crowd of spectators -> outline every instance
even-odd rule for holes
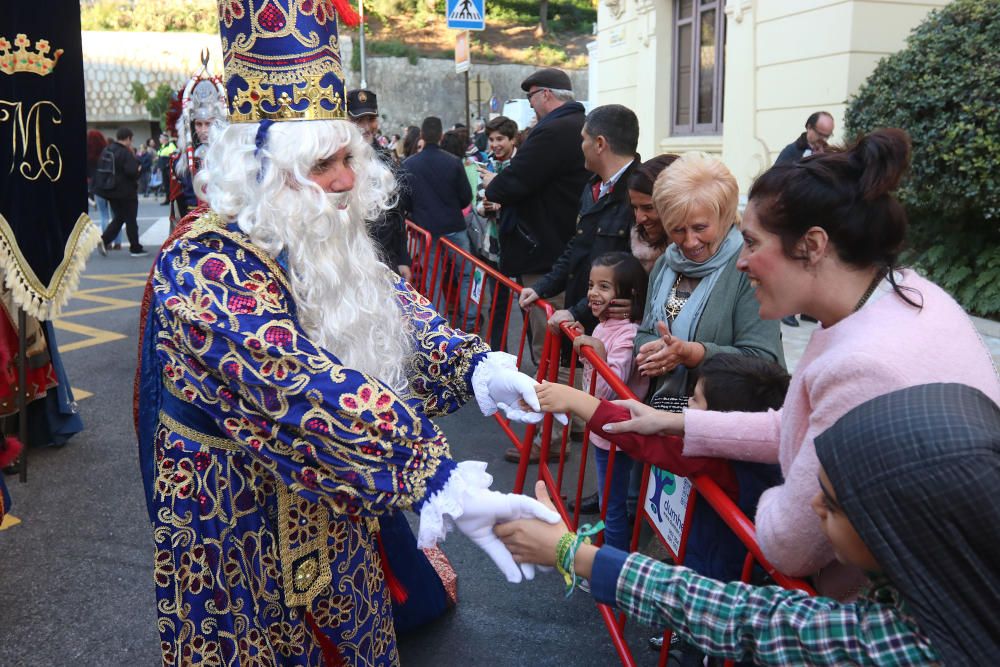
[[[517,303],[526,314],[536,361],[546,332],[567,324],[578,332],[577,346],[590,345],[643,400],[613,405],[610,389],[594,399],[563,385],[539,388],[543,409],[574,412],[621,450],[608,498],[593,497],[581,511],[607,509],[606,547],[560,564],[552,538],[566,529],[526,521],[497,529],[517,559],[555,565],[593,579],[595,598],[673,628],[685,637],[686,664],[700,664],[705,654],[745,660],[808,659],[824,665],[859,656],[963,656],[901,571],[899,559],[925,563],[923,550],[888,555],[878,536],[899,521],[891,515],[861,520],[857,503],[844,495],[864,483],[837,446],[865,429],[888,440],[885,457],[900,449],[934,457],[902,436],[894,442],[879,424],[857,422],[873,403],[900,411],[934,393],[906,394],[931,383],[967,384],[967,400],[983,403],[977,419],[994,422],[1000,386],[988,353],[962,309],[941,289],[898,263],[908,222],[893,193],[909,164],[909,137],[900,130],[881,130],[846,147],[832,146],[833,116],[823,111],[810,115],[804,132],[752,186],[746,211],[738,212],[738,182],[721,159],[704,154],[660,155],[644,162],[636,152],[641,127],[633,111],[620,105],[602,105],[585,114],[564,72],[544,68],[521,84],[538,120],[527,135],[502,115],[470,130],[460,125],[446,131],[432,117],[386,140],[385,147],[400,161],[401,207],[413,222],[467,250],[523,286]],[[842,621],[844,613],[885,628],[899,645],[893,650],[867,644],[814,641],[762,608],[740,631],[760,637],[786,636],[784,653],[744,642],[733,647],[701,626],[700,609],[677,610],[683,595],[667,586],[702,587],[704,596],[718,595],[708,582],[670,573],[614,549],[627,547],[637,491],[631,460],[687,474],[711,474],[755,524],[765,556],[783,573],[809,579],[841,617],[816,616],[815,623],[856,639],[859,627]],[[741,546],[707,506],[700,509],[688,552],[693,571],[724,582],[740,577]],[[786,374],[779,321],[795,326],[797,313],[808,313],[819,323],[793,376]],[[877,559],[877,570],[865,570],[865,559],[844,551],[830,521],[846,515]],[[873,571],[881,572],[905,602],[924,610],[900,625],[899,604],[886,606],[882,579],[868,580]],[[957,540],[948,558],[984,558],[983,543]],[[933,602],[966,617],[968,601],[943,592]],[[749,603],[739,597],[727,609],[711,608],[711,620],[727,619]],[[995,596],[997,581],[989,572],[971,577]],[[607,451],[597,447],[600,489],[607,473]],[[960,412],[952,389],[940,394],[944,408]],[[925,524],[951,510],[925,505]],[[547,321],[535,303],[541,297],[556,309]],[[996,636],[977,626],[977,641],[996,644]],[[975,436],[955,431],[961,449]],[[682,450],[664,436],[684,435]],[[636,270],[642,278],[640,291],[629,282]],[[808,607],[800,595],[784,603]]]

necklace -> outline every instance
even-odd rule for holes
[[[670,293],[668,299],[664,307],[664,311],[670,323],[678,316],[690,296],[690,293],[679,292],[678,288],[682,280],[683,276],[679,273]],[[679,296],[683,294],[686,296]]]
[[[872,295],[877,287],[886,275],[885,271],[880,270],[875,276],[866,291],[861,297],[852,312],[857,312],[862,308]]]

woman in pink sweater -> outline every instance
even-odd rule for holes
[[[764,413],[726,413],[692,410],[677,414],[658,411],[633,401],[626,402],[634,419],[606,426],[606,431],[684,435],[683,454],[779,463],[786,481],[762,494],[755,519],[758,539],[767,558],[780,570],[792,576],[813,576],[820,593],[841,599],[852,598],[864,580],[861,570],[838,564],[809,502],[818,491],[818,463],[812,440],[852,408],[883,393],[924,383],[955,382],[973,386],[1000,404],[1000,382],[988,351],[965,312],[946,292],[913,272],[895,266],[907,227],[906,213],[892,194],[909,162],[909,138],[904,131],[891,129],[874,132],[843,152],[819,154],[794,165],[773,167],[752,186],[742,228],[745,243],[737,267],[749,276],[764,319],[777,319],[800,311],[812,314],[823,325],[814,332],[793,376],[783,409]]]

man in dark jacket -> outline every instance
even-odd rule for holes
[[[825,152],[829,140],[834,130],[834,119],[827,111],[817,111],[809,116],[805,125],[805,131],[793,142],[782,149],[774,165],[793,164],[814,153]]]
[[[538,117],[538,121],[508,167],[488,181],[485,194],[487,200],[501,205],[501,249],[500,268],[508,276],[537,276],[548,272],[573,234],[581,188],[588,178],[580,146],[580,134],[585,118],[583,106],[573,100],[569,76],[556,68],[538,70],[522,82],[521,86]]]
[[[148,254],[140,244],[137,223],[139,163],[132,149],[133,131],[126,127],[120,127],[116,133],[116,140],[108,145],[114,157],[114,187],[98,192],[109,201],[113,217],[103,234],[98,248],[102,255],[107,255],[107,248],[116,237],[124,223],[132,257],[140,257]]]
[[[626,185],[629,177],[641,162],[636,152],[639,132],[637,116],[629,109],[620,105],[605,105],[594,109],[587,117],[581,133],[581,147],[587,169],[594,173],[578,197],[578,216],[575,233],[550,271],[539,278],[521,292],[518,304],[531,312],[533,327],[542,310],[531,305],[540,297],[553,301],[552,296],[564,292],[564,308],[560,307],[547,322],[554,331],[562,322],[580,321],[589,333],[597,323],[589,309],[587,295],[590,270],[593,259],[607,252],[630,251],[630,232],[634,219]],[[508,461],[517,462],[520,458],[520,450],[511,447],[504,454]],[[541,456],[536,443],[531,450],[529,461],[535,463]],[[629,308],[616,299],[610,306],[626,314]],[[567,383],[570,377],[565,366],[560,372],[560,382]],[[549,456],[559,456],[557,450]]]
[[[539,120],[507,168],[494,176],[484,175],[486,200],[500,205],[500,269],[505,275],[517,277],[522,284],[530,285],[549,271],[574,234],[581,190],[589,177],[580,146],[580,136],[586,113],[580,103],[573,101],[572,84],[566,73],[552,67],[534,72],[520,84]],[[545,321],[543,312],[534,308],[529,314],[533,333],[531,349],[536,363],[541,358]],[[561,307],[560,295],[550,295],[552,306]]]
[[[392,209],[385,211],[375,220],[368,222],[369,230],[386,264],[407,281],[412,281],[411,260],[407,247],[404,217],[398,202]],[[347,92],[347,113],[349,118],[358,128],[375,153],[395,175],[398,171],[391,152],[379,146],[376,137],[379,127],[377,96],[373,91],[365,89],[354,89]]]
[[[638,120],[633,111],[621,105],[613,104],[595,108],[587,117],[581,136],[586,168],[594,174],[580,196],[576,232],[550,271],[521,293],[519,303],[524,309],[540,297],[545,299],[565,290],[565,308],[556,311],[547,323],[554,330],[562,322],[580,321],[589,332],[597,324],[589,309],[587,296],[590,267],[595,258],[607,252],[629,251],[631,226],[635,222],[626,187],[628,178],[640,162],[636,153],[639,131]]]
[[[472,203],[473,195],[472,188],[461,159],[441,149],[439,145],[443,132],[441,119],[432,116],[424,119],[421,128],[421,136],[424,142],[424,150],[404,160],[401,173],[400,209],[417,225],[430,232],[435,242],[442,237],[447,239],[466,252],[471,252],[463,209]],[[460,284],[460,309],[465,313],[471,277],[471,266],[465,262]],[[469,313],[466,322],[456,324],[462,328],[470,330],[474,313]]]

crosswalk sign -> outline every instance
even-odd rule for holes
[[[485,30],[485,0],[447,0],[447,27],[452,29],[469,30]]]

